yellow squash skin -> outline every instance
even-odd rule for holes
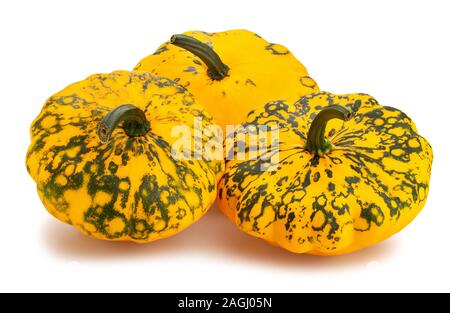
[[[433,154],[429,143],[417,133],[416,127],[406,114],[396,109],[379,105],[375,99],[365,94],[336,95],[321,92],[303,97],[292,106],[283,101],[273,101],[260,110],[249,113],[247,125],[270,125],[279,131],[279,164],[272,164],[270,171],[261,171],[262,159],[242,161],[226,161],[226,172],[219,185],[219,207],[240,229],[249,234],[266,240],[293,252],[321,255],[338,255],[348,253],[378,243],[396,233],[410,223],[423,208],[428,192]],[[331,120],[326,127],[325,136],[333,145],[330,151],[321,156],[306,149],[307,135],[313,119],[322,109],[335,104],[342,105],[356,113],[349,121]]]
[[[294,101],[302,96],[319,90],[317,84],[309,75],[306,69],[287,48],[278,44],[271,44],[256,34],[246,30],[231,30],[226,32],[209,33],[198,31],[191,31],[183,33],[211,46],[221,59],[229,68],[228,75],[220,80],[213,80],[208,74],[208,68],[202,60],[190,52],[167,42],[161,46],[156,52],[140,61],[135,70],[144,71],[170,78],[179,82],[193,93],[198,103],[206,107],[220,127],[225,131],[227,125],[236,125],[244,122],[248,112],[284,95],[284,101]]]
[[[182,86],[170,80],[145,73],[133,73],[125,71],[119,71],[109,74],[98,74],[71,85],[49,98],[31,127],[31,143],[26,160],[28,172],[36,182],[39,195],[46,209],[59,220],[72,225],[85,234],[100,239],[143,243],[171,236],[181,231],[199,219],[214,202],[216,195],[216,178],[223,170],[223,161],[176,161],[171,154],[172,143],[177,139],[171,136],[172,126],[183,125],[193,127],[194,117],[202,117],[204,125],[213,124],[212,119]],[[97,135],[97,126],[104,116],[113,109],[124,104],[133,104],[144,111],[151,128],[144,136],[129,137],[120,126],[115,130],[107,143],[102,143]],[[204,135],[202,142],[211,140]]]

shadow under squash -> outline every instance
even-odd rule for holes
[[[208,255],[211,260],[215,256],[222,260],[245,262],[273,267],[306,268],[310,270],[338,269],[365,266],[369,263],[387,258],[395,254],[396,248],[396,239],[391,239],[377,245],[347,255],[334,257],[323,257],[295,254],[273,246],[261,240],[250,236],[242,232],[224,217],[220,211],[214,206],[202,219],[181,233],[169,238],[152,242],[148,244],[137,244],[126,242],[109,242],[90,238],[78,232],[75,228],[64,224],[54,219],[49,219],[44,225],[42,235],[48,250],[56,256],[68,261],[95,261],[100,262],[113,260],[127,260],[152,259],[174,257],[181,258],[189,254],[201,254]]]

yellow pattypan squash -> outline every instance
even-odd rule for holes
[[[194,95],[199,104],[205,106],[225,133],[227,125],[236,125],[244,122],[248,112],[284,94],[286,101],[294,101],[302,96],[318,90],[317,84],[308,74],[307,70],[293,55],[288,49],[280,45],[270,43],[254,33],[246,30],[231,30],[225,32],[209,33],[198,31],[190,31],[180,35],[174,35],[169,42],[164,44],[153,54],[141,60],[134,70],[145,71],[173,79],[189,89]]]
[[[263,239],[296,253],[306,253],[322,255],[338,255],[354,251],[377,243],[398,232],[411,222],[424,206],[428,191],[433,154],[429,143],[419,135],[414,124],[406,114],[394,108],[380,105],[373,97],[363,94],[335,95],[322,92],[303,97],[291,106],[283,101],[273,101],[260,110],[250,113],[244,130],[250,127],[259,127],[259,136],[275,138],[258,157],[248,160],[229,160],[226,165],[226,173],[219,185],[219,208],[244,232]],[[256,151],[254,147],[247,140],[246,151]]]
[[[183,125],[192,130],[195,118],[201,118],[205,126],[213,123],[212,119],[183,87],[175,82],[146,73],[134,73],[119,71],[108,74],[98,74],[71,85],[49,98],[31,127],[31,144],[27,156],[27,168],[31,176],[36,182],[39,195],[46,209],[58,219],[72,225],[85,234],[99,239],[125,241],[147,242],[171,236],[183,230],[201,217],[214,202],[216,195],[216,180],[223,168],[223,161],[185,160],[174,158],[171,148],[176,139],[170,135],[175,125]],[[216,139],[203,136],[202,143]]]

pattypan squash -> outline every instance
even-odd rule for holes
[[[190,31],[180,35],[174,35],[171,40],[158,48],[156,52],[140,61],[135,70],[144,71],[170,78],[180,83],[192,92],[199,104],[205,106],[225,133],[227,125],[237,125],[244,122],[248,112],[284,94],[286,101],[294,101],[302,96],[319,90],[316,83],[308,74],[307,70],[293,55],[287,48],[278,44],[271,44],[256,34],[246,30],[231,30],[226,32],[210,33],[199,31]]]
[[[146,73],[136,73],[118,71],[110,74],[98,74],[71,85],[49,98],[31,127],[31,143],[27,156],[27,169],[36,183],[39,195],[46,209],[59,220],[72,225],[83,233],[99,239],[136,242],[143,243],[171,236],[181,231],[199,219],[214,202],[216,195],[216,182],[223,168],[223,160],[189,159],[176,159],[170,149],[177,138],[171,135],[172,129],[179,124],[193,129],[194,118],[201,118],[205,126],[213,123],[212,118],[194,101],[192,96],[185,88],[173,81]],[[203,135],[202,142],[208,142],[214,138]]]
[[[306,253],[320,255],[337,255],[351,252],[377,243],[398,232],[411,222],[424,206],[428,191],[433,154],[429,143],[419,135],[413,122],[406,114],[395,108],[380,105],[372,96],[361,94],[334,95],[325,91],[305,96],[292,105],[282,101],[272,101],[263,108],[250,113],[244,129],[260,127],[259,136],[269,136],[263,132],[277,132],[278,136],[263,153],[271,155],[277,154],[277,158],[269,158],[262,155],[252,159],[227,161],[225,174],[219,185],[219,207],[240,229],[249,234],[296,253]],[[248,141],[245,146],[247,152],[256,150]]]

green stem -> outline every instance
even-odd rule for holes
[[[331,105],[321,110],[314,119],[310,127],[307,138],[306,149],[313,154],[321,156],[331,151],[333,147],[332,143],[325,138],[325,133],[327,124],[329,120],[335,119],[339,119],[345,121],[349,120],[353,116],[353,112],[347,108],[343,106],[339,105]]]
[[[99,124],[97,129],[97,133],[102,143],[107,143],[110,139],[113,132],[119,125],[123,121],[123,129],[128,136],[133,137],[144,136],[150,129],[150,124],[147,120],[144,111],[133,105],[129,104],[125,104],[118,107],[112,110],[103,118]]]
[[[207,65],[208,69],[208,73],[209,77],[213,80],[221,80],[226,77],[229,71],[229,67],[224,64],[216,52],[208,45],[190,36],[179,34],[171,37],[170,43],[174,45],[182,48],[192,53],[198,57]]]

